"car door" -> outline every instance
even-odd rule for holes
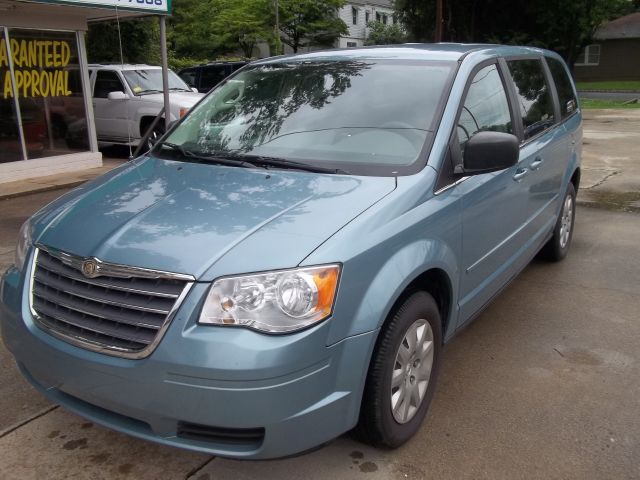
[[[567,134],[560,124],[560,115],[548,72],[541,58],[529,57],[517,59],[506,59],[506,65],[512,90],[518,110],[516,119],[522,132],[520,152],[520,161],[523,173],[522,185],[528,191],[527,222],[525,229],[530,239],[531,254],[535,253],[554,226],[560,199],[563,173],[565,169],[568,149]]]
[[[124,99],[112,100],[108,98],[109,93],[114,92],[121,92],[125,93],[126,89],[118,73],[114,70],[97,70],[94,82],[93,99],[94,111],[97,135],[99,140],[123,142],[127,140],[128,136],[128,107],[129,99]]]
[[[521,267],[521,247],[527,241],[521,229],[526,219],[527,195],[520,181],[521,164],[501,171],[473,176],[460,180],[456,188],[462,200],[462,247],[459,302],[460,314],[458,325],[462,325],[484,306]],[[470,78],[464,99],[460,107],[456,131],[452,144],[454,163],[461,163],[466,142],[477,133],[483,131],[496,131],[514,134],[513,123],[514,112],[508,97],[502,72],[495,60],[476,67]]]

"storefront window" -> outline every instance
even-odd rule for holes
[[[0,163],[10,162],[23,159],[18,120],[16,112],[16,105],[12,95],[7,95],[5,91],[5,95],[0,96]],[[2,87],[6,90],[7,78],[9,79],[9,88],[11,88],[10,75],[4,29],[0,26],[0,78]]]
[[[9,57],[0,57],[0,66],[2,74],[2,108],[9,112],[7,105],[13,104],[14,94],[8,67],[8,58],[13,60],[14,74],[17,91],[17,101],[19,108],[26,149],[27,159],[65,154],[88,149],[88,132],[76,36],[73,32],[40,31],[23,29],[8,29],[9,42],[6,53]],[[17,157],[1,160],[8,161],[21,159]],[[14,119],[14,130],[18,130],[17,123]],[[1,122],[6,122],[4,113]]]

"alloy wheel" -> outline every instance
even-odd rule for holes
[[[433,331],[429,323],[424,319],[418,319],[410,326],[398,348],[392,372],[391,387],[391,407],[394,419],[401,424],[407,423],[413,418],[423,402],[432,371],[434,356],[434,344]]]

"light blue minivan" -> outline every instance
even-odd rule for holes
[[[0,314],[3,339],[25,377],[48,398],[95,422],[151,441],[234,458],[272,458],[303,452],[350,430],[372,445],[396,447],[408,440],[420,427],[434,392],[444,343],[473,318],[541,251],[551,260],[562,260],[570,247],[580,173],[582,120],[574,86],[564,62],[554,53],[534,48],[481,45],[435,44],[337,50],[268,59],[247,65],[214,89],[147,154],[67,194],[39,211],[21,227],[15,264],[2,276]]]

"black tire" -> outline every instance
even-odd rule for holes
[[[147,139],[146,143],[146,147],[147,151],[150,150],[165,132],[164,125],[164,121],[162,118],[154,128],[150,135]],[[143,134],[143,136],[146,132],[147,125]]]
[[[569,183],[568,187],[562,202],[562,206],[551,238],[545,245],[542,250],[542,256],[549,261],[556,262],[563,260],[567,255],[570,248],[574,229],[576,206],[576,193],[573,184]],[[570,209],[569,218],[567,218],[567,209],[570,204]],[[567,238],[566,230],[567,225],[569,229]]]
[[[418,291],[407,297],[403,302],[391,315],[390,319],[383,327],[374,350],[365,386],[358,425],[353,432],[355,437],[359,440],[377,447],[396,448],[411,438],[420,428],[434,393],[439,369],[442,345],[442,325],[438,307],[432,296],[426,292]],[[405,372],[400,363],[396,362],[401,344],[405,340],[405,336],[419,319],[426,320],[431,328],[432,337],[433,361],[427,385],[418,408],[414,410],[413,416],[403,423],[396,420],[392,407],[392,376],[394,371]],[[403,375],[404,382],[408,382],[411,371]]]

